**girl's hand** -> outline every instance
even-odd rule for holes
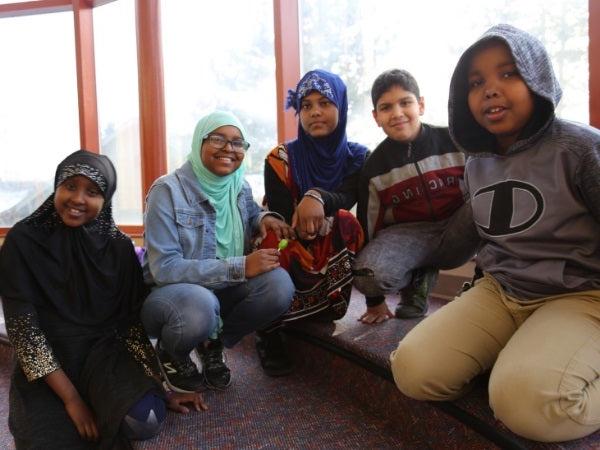
[[[99,438],[99,434],[95,418],[92,412],[78,394],[64,403],[65,409],[70,418],[76,427],[79,434],[84,440],[91,441],[97,441]]]
[[[260,249],[253,252],[245,258],[245,274],[246,278],[251,278],[279,267],[279,250],[271,248],[269,249]]]
[[[271,230],[274,232],[278,239],[295,239],[295,232],[293,228],[283,221],[271,215],[267,215],[263,217],[260,223],[260,236],[264,239],[268,231]]]
[[[363,314],[361,316],[358,320],[366,324],[380,323],[385,321],[390,318],[394,318],[394,314],[389,310],[385,301],[380,304],[376,306],[367,307],[367,311]]]
[[[53,391],[63,402],[67,414],[74,424],[79,434],[84,440],[97,441],[99,437],[99,434],[95,418],[92,412],[85,403],[71,381],[62,369],[57,369],[46,375],[44,379],[48,385]]]
[[[208,408],[201,394],[197,392],[191,393],[187,393],[169,392],[167,398],[167,407],[172,410],[179,413],[186,414],[191,410],[183,404],[189,403],[197,411],[206,411]]]
[[[314,239],[317,235],[323,223],[325,216],[323,205],[316,199],[305,195],[298,205],[293,215],[291,225],[302,239]]]

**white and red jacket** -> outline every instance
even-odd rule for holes
[[[398,223],[441,220],[447,218],[464,203],[463,180],[465,157],[463,153],[457,150],[449,136],[447,128],[422,124],[421,130],[417,138],[408,144],[398,142],[388,138],[381,142],[365,162],[360,175],[357,215],[368,239],[372,239],[379,230]]]

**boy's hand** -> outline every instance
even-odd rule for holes
[[[394,314],[389,310],[385,301],[380,304],[372,307],[367,307],[367,311],[363,314],[361,316],[358,320],[366,324],[371,324],[384,322],[390,318],[394,318]]]
[[[298,205],[292,217],[292,228],[296,229],[298,235],[304,239],[315,239],[323,223],[325,217],[323,205],[316,199],[305,195]]]
[[[196,411],[206,411],[208,407],[201,394],[197,392],[191,393],[186,393],[170,392],[167,397],[167,407],[172,410],[179,413],[186,414],[191,410],[183,404],[189,403]]]
[[[78,394],[64,403],[65,410],[75,426],[82,439],[89,441],[97,441],[99,438],[99,434],[95,418],[92,412]]]
[[[260,249],[253,252],[245,258],[245,278],[251,278],[279,267],[279,250],[271,248],[269,249]]]
[[[268,231],[271,230],[273,231],[279,240],[283,238],[288,239],[295,239],[295,232],[293,228],[289,225],[283,221],[271,215],[267,215],[260,221],[260,236],[264,239]]]

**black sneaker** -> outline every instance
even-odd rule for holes
[[[268,375],[274,377],[284,376],[290,374],[293,370],[293,363],[289,356],[285,345],[283,336],[280,330],[276,330],[270,332],[256,331],[256,346],[260,361],[264,371]]]
[[[157,354],[160,368],[166,384],[172,390],[177,392],[186,393],[201,391],[205,389],[204,381],[196,366],[188,355],[184,360],[179,360],[172,357],[164,350],[161,348],[160,343],[157,343]]]
[[[402,319],[410,319],[422,317],[425,315],[428,309],[428,298],[431,290],[437,280],[438,271],[435,269],[419,269],[414,272],[413,278],[409,286],[401,290],[402,302],[395,308],[395,317]]]
[[[208,345],[201,344],[196,348],[202,363],[202,374],[205,384],[208,388],[222,390],[228,387],[231,383],[231,374],[230,370],[225,363],[222,340],[218,339],[208,339]]]

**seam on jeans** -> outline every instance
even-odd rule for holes
[[[163,303],[168,305],[171,311],[175,311],[176,318],[180,328],[181,328],[181,316],[176,308],[173,306],[171,301],[167,299],[157,299],[157,302]],[[177,333],[177,337],[175,340],[175,348],[178,348],[181,341],[181,333]],[[161,339],[162,341],[162,337],[161,335]]]
[[[590,341],[594,342],[600,340],[600,332],[596,331],[574,352],[564,369],[561,375],[558,388],[560,409],[572,420],[576,423],[583,426],[597,425],[600,424],[600,415],[593,418],[595,420],[582,420],[582,417],[575,417],[569,413],[567,409],[563,405],[562,393],[566,391],[562,389],[566,378],[566,375],[570,368],[574,366],[574,361],[576,356]],[[595,379],[590,381],[582,390],[582,392],[586,391],[592,383],[598,381],[600,377],[596,377]]]

